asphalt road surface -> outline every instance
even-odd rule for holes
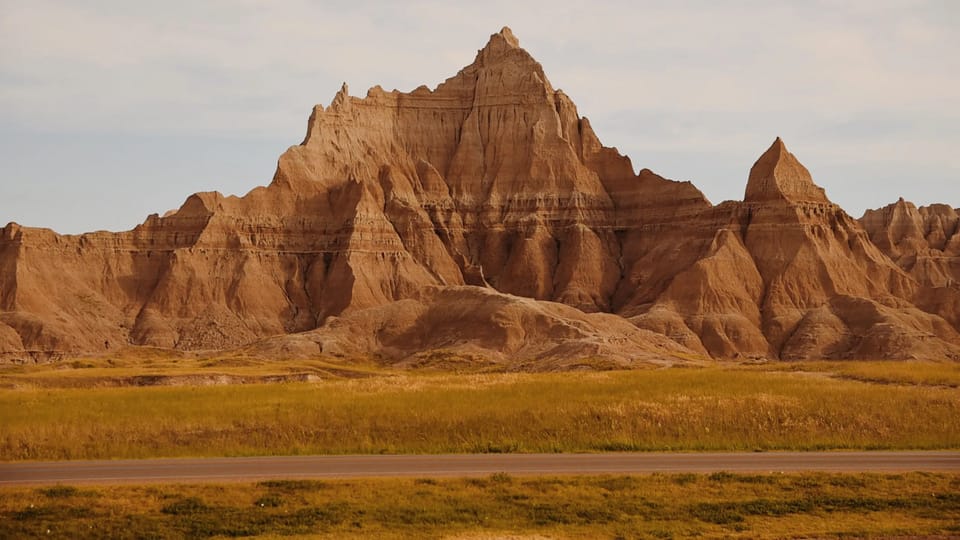
[[[695,473],[727,472],[752,473],[819,471],[832,472],[895,472],[918,471],[960,473],[960,452],[771,452],[767,453],[611,453],[589,454],[510,454],[307,456],[86,461],[34,462],[0,462],[0,485],[75,484],[215,482],[292,478],[303,479],[381,477],[479,476],[502,472],[517,475]]]

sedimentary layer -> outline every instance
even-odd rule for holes
[[[328,107],[314,107],[304,141],[281,155],[273,181],[240,197],[198,192],[168,216],[152,215],[130,232],[67,235],[10,224],[0,230],[0,357],[11,361],[41,360],[139,345],[189,350],[293,350],[315,354],[367,354],[402,363],[434,349],[474,350],[491,357],[510,355],[553,364],[581,356],[607,356],[623,363],[696,357],[821,358],[960,358],[960,240],[957,211],[942,205],[918,209],[903,201],[855,220],[833,204],[779,137],[750,170],[743,200],[712,205],[692,183],[670,181],[644,168],[637,175],[630,160],[602,143],[568,96],[553,87],[540,67],[507,28],[494,35],[469,66],[433,89],[423,86],[408,93],[372,88],[363,99],[351,96],[345,84]]]

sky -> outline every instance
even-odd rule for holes
[[[492,33],[507,25],[542,66],[554,87],[570,96],[604,143],[631,157],[635,169],[648,168],[668,178],[692,181],[713,203],[742,198],[750,166],[779,135],[832,199],[854,217],[902,198],[921,204],[960,202],[960,0],[593,1],[353,1],[169,0],[163,2],[0,0],[0,226],[11,221],[65,233],[130,229],[150,215],[179,207],[190,193],[213,190],[240,195],[271,180],[279,154],[302,140],[313,104],[328,104],[344,81],[356,97],[373,85],[409,91],[424,83],[432,88],[470,63]]]

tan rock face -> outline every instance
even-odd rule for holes
[[[579,357],[608,356],[620,365],[696,355],[807,358],[958,356],[958,266],[933,256],[934,251],[957,254],[957,212],[940,209],[853,220],[832,203],[778,138],[750,170],[744,201],[712,205],[692,183],[670,181],[646,169],[636,175],[629,159],[604,146],[568,96],[552,87],[541,67],[505,28],[479,51],[474,62],[432,90],[424,86],[408,93],[371,88],[364,99],[351,96],[345,84],[328,107],[314,107],[304,141],[281,155],[272,183],[238,198],[203,192],[190,196],[179,210],[161,217],[153,215],[132,231],[65,236],[11,224],[0,230],[0,357],[17,360],[44,359],[72,353],[106,351],[129,344],[196,350],[248,347],[268,354],[373,354],[412,365],[431,350],[472,351],[503,362],[508,357],[549,366],[572,366]]]
[[[785,201],[791,203],[816,203],[829,204],[824,190],[815,184],[809,172],[786,147],[783,141],[778,137],[771,146],[751,168],[745,194],[744,201],[748,203],[760,203],[770,201]]]
[[[428,287],[407,299],[371,308],[357,310],[330,320],[323,327],[309,332],[279,336],[258,341],[244,352],[281,358],[306,357],[329,354],[351,357],[375,354],[401,365],[429,365],[438,361],[449,362],[451,357],[483,360],[511,369],[567,369],[590,366],[628,368],[640,365],[662,365],[677,361],[677,355],[691,355],[692,351],[659,334],[640,329],[619,316],[603,313],[585,313],[570,306],[500,293],[488,288],[457,286],[453,287]]]
[[[878,210],[868,210],[860,220],[873,243],[922,285],[940,288],[952,286],[960,281],[960,211],[942,203],[918,208],[913,204],[900,198],[898,202]]]
[[[911,203],[901,199],[895,203],[878,210],[868,210],[860,220],[873,243],[915,279],[920,284],[911,302],[926,311],[940,315],[956,329],[960,330],[960,211],[944,204],[936,204],[918,208]]]

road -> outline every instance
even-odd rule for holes
[[[208,458],[0,463],[0,485],[80,484],[210,482],[243,481],[286,478],[311,479],[329,478],[475,476],[502,472],[519,475],[686,473],[708,473],[721,471],[746,473],[821,471],[830,472],[895,472],[918,471],[960,473],[960,452],[770,452],[766,453],[646,453],[403,455],[299,456],[232,458]]]

